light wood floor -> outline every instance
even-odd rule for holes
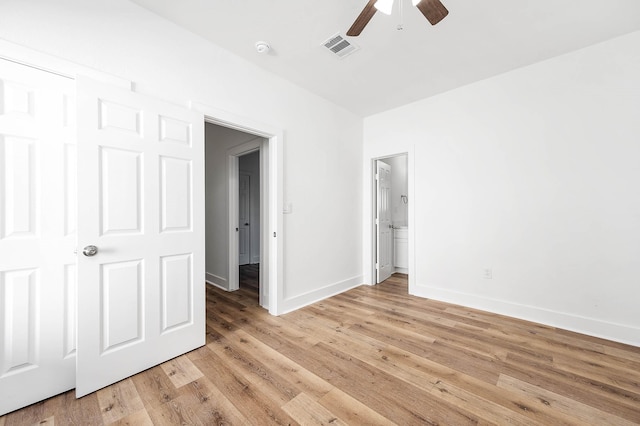
[[[376,287],[363,286],[281,317],[273,317],[257,306],[255,295],[245,290],[228,294],[212,288],[207,290],[207,344],[206,346],[76,401],[69,392],[0,418],[0,426],[38,424],[76,425],[107,424],[137,425],[220,424],[330,424],[424,424],[463,425],[467,424],[616,425],[640,424],[640,348],[633,347],[458,306],[407,296],[406,276],[396,276]]]

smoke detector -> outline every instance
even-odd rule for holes
[[[259,41],[255,43],[255,45],[256,51],[261,54],[267,54],[270,50],[271,49],[269,44],[267,42],[263,41]]]

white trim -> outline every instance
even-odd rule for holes
[[[288,298],[283,301],[282,308],[282,314],[294,311],[303,307],[323,300],[333,296],[347,291],[363,284],[363,276],[361,275],[329,285],[306,293]]]
[[[224,278],[217,275],[206,272],[206,282],[217,287],[222,289],[226,291],[228,291],[227,286],[227,280]]]
[[[230,292],[229,291],[228,289],[217,284],[213,282],[206,280],[205,279],[205,283],[210,286],[215,287],[226,292]]]
[[[116,86],[128,90],[132,90],[132,81],[109,74],[44,53],[16,44],[0,39],[0,58],[34,68],[66,77],[74,79],[79,75],[83,75],[100,82]]]
[[[261,180],[264,184],[268,194],[266,202],[266,208],[261,209],[261,218],[268,226],[261,226],[261,252],[263,260],[260,270],[260,282],[268,284],[268,309],[270,314],[275,315],[282,313],[281,306],[283,299],[283,215],[282,211],[283,201],[283,130],[260,122],[201,103],[192,101],[189,107],[203,113],[207,122],[238,130],[268,139],[261,147],[261,169],[266,171],[267,178]]]
[[[640,346],[640,328],[600,320],[542,308],[474,295],[431,286],[415,285],[411,294],[417,296],[459,305],[546,325],[580,333],[636,346]]]

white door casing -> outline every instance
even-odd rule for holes
[[[0,59],[0,415],[75,387],[76,320],[75,314],[76,271],[74,249],[76,241],[75,136],[75,85],[72,79]]]
[[[94,245],[99,249],[95,256],[78,255],[78,340],[76,396],[84,395],[205,344],[204,267],[204,118],[202,114],[172,104],[80,77],[77,81],[78,95],[78,244],[80,253],[85,246]]]
[[[251,243],[251,177],[248,173],[240,172],[239,177],[239,188],[238,209],[239,215],[238,220],[239,236],[238,234],[239,241],[238,245],[239,249],[239,265],[245,265],[250,263],[252,250]]]
[[[392,260],[392,245],[393,239],[391,213],[391,166],[379,160],[376,163],[376,200],[377,207],[376,230],[376,242],[377,284],[390,277],[393,271]]]

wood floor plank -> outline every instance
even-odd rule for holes
[[[31,425],[179,425],[351,424],[358,425],[427,424],[598,425],[640,425],[640,348],[513,318],[408,295],[406,276],[396,274],[377,286],[362,286],[276,318],[259,306],[257,292],[247,287],[231,293],[207,285],[206,291],[206,346],[77,400],[73,392],[67,392],[0,417],[0,426]]]
[[[356,425],[368,425],[391,426],[396,424],[366,405],[337,388],[334,388],[320,399],[318,402],[328,410],[339,418],[344,420],[347,424]]]
[[[541,404],[549,406],[554,409],[576,418],[581,423],[592,423],[604,425],[631,426],[638,423],[629,421],[609,413],[607,413],[585,404],[579,403],[567,397],[551,392],[517,379],[502,374],[498,382],[498,386],[511,391],[521,393],[525,395],[539,400]]]
[[[443,365],[390,345],[385,345],[378,341],[356,333],[350,329],[333,335],[328,344],[342,350],[348,350],[351,355],[365,362],[430,393],[435,398],[446,400],[469,410],[477,410],[484,420],[500,423],[500,419],[508,418],[512,424],[528,424],[534,421],[540,424],[572,424],[572,420],[566,421],[565,416],[556,416],[543,410],[529,411],[522,415],[519,411],[529,403],[518,398],[514,399],[508,392],[497,392],[494,385],[461,373]]]
[[[121,418],[113,423],[109,423],[109,426],[155,426],[149,415],[148,411],[145,408]]]
[[[289,377],[301,391],[317,399],[323,396],[328,392],[332,390],[333,386],[277,351],[261,342],[242,330],[236,330],[230,338],[231,340],[236,339],[246,346],[249,351],[254,354],[264,363],[284,377]]]
[[[485,328],[480,330],[475,327],[470,328],[466,325],[456,324],[455,328],[445,327],[435,324],[425,324],[422,320],[417,320],[409,325],[415,329],[427,329],[436,340],[442,343],[446,342],[449,346],[453,347],[457,346],[466,350],[471,351],[483,356],[499,359],[504,359],[507,353],[517,353],[523,356],[530,357],[536,361],[540,361],[544,360],[551,363],[553,358],[544,350],[533,349],[521,344],[521,342],[512,341],[495,335],[491,333],[492,327]]]
[[[180,356],[173,359],[160,365],[160,366],[176,388],[179,388],[200,378],[204,375],[197,368],[187,356]]]
[[[298,423],[281,409],[279,404],[275,404],[269,396],[260,392],[257,387],[240,372],[235,369],[212,351],[209,356],[195,361],[196,366],[208,377],[214,379],[216,385],[234,404],[251,425],[265,423],[283,425]]]
[[[628,392],[614,386],[610,386],[566,371],[545,365],[528,362],[515,356],[509,355],[506,361],[501,367],[501,373],[561,395],[569,395],[577,404],[585,404],[606,412],[611,413],[640,424],[640,395]]]
[[[191,407],[178,399],[173,399],[165,403],[149,408],[148,413],[154,425],[160,426],[183,425],[188,425],[205,426],[207,423],[202,422]]]
[[[220,425],[249,424],[248,420],[218,388],[206,377],[202,377],[194,381],[181,387],[180,394],[175,400],[184,406],[189,408],[191,413],[201,422],[206,425],[213,424]]]
[[[447,365],[460,371],[494,384],[498,381],[498,373],[494,368],[494,358],[490,356],[481,355],[463,348],[449,345],[445,342],[441,342],[437,340],[429,345],[419,345],[411,341],[403,341],[396,338],[393,334],[389,335],[379,331],[365,324],[358,324],[352,327],[360,333],[364,334],[422,357],[427,358],[434,359],[443,364]]]
[[[131,379],[125,379],[109,387],[99,390],[96,394],[102,414],[102,418],[105,424],[110,424],[115,422],[122,418],[132,414],[144,408],[144,404],[139,396],[134,384]]]
[[[56,406],[55,419],[55,424],[72,425],[103,425],[102,415],[96,393],[90,394],[76,400],[74,391],[70,391],[58,396],[55,405]]]
[[[346,426],[346,423],[313,399],[304,393],[301,393],[293,399],[285,404],[282,408],[286,412],[299,423],[302,425],[327,425]]]
[[[208,346],[211,350],[234,369],[241,373],[257,390],[263,394],[268,396],[274,403],[281,405],[286,403],[297,396],[301,391],[294,383],[284,376],[276,372],[275,370],[258,359],[259,353],[251,353],[250,349],[242,338],[235,340],[232,335],[229,338]]]
[[[436,398],[447,400],[451,403],[475,412],[485,420],[500,424],[502,419],[509,419],[510,424],[578,424],[565,416],[556,414],[550,410],[540,409],[534,410],[527,408],[532,405],[532,401],[528,401],[512,393],[497,390],[494,385],[465,374],[441,364],[415,355],[394,347],[390,346],[384,349],[378,358],[368,361],[389,373],[429,392]]]
[[[555,355],[553,363],[555,367],[571,373],[603,383],[620,388],[633,393],[640,395],[640,368],[631,362],[628,367],[623,368],[613,360],[603,360],[600,363],[600,356],[593,356],[586,359],[583,357],[569,357],[563,354]]]
[[[447,424],[477,424],[478,418],[473,414],[444,403],[436,405],[427,393],[391,375],[341,351],[335,349],[320,341],[305,358],[298,361],[304,366],[354,398],[369,406],[382,415],[400,424],[411,424],[421,422],[427,424],[441,422]],[[358,377],[357,383],[352,379]]]
[[[164,372],[161,367],[157,366],[152,368],[134,376],[131,378],[136,387],[137,391],[145,406],[149,408],[169,402],[179,394],[170,380]]]

